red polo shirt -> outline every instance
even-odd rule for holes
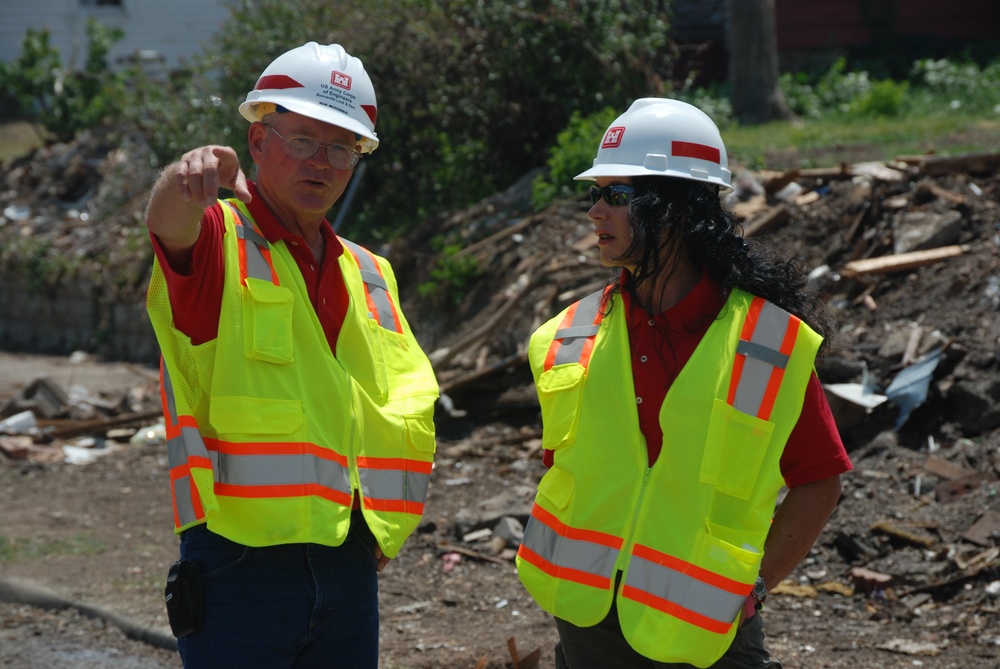
[[[640,428],[646,441],[650,466],[657,460],[662,448],[663,437],[659,421],[659,412],[669,388],[724,305],[726,298],[721,286],[706,273],[695,287],[678,303],[662,313],[652,314],[633,304],[627,290],[622,291],[631,352],[634,384]],[[791,487],[821,480],[849,471],[852,467],[818,377],[813,372],[807,387],[802,411],[782,454],[780,466],[786,484]],[[547,466],[551,466],[553,453],[547,450],[543,457]]]

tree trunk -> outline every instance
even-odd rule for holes
[[[792,116],[778,85],[779,76],[776,31],[774,11],[775,0],[729,0],[729,74],[733,114],[739,122],[747,124],[758,124],[774,120],[788,119]]]

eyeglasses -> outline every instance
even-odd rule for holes
[[[590,192],[592,205],[596,204],[602,198],[608,204],[612,206],[621,206],[628,205],[634,196],[635,190],[633,186],[622,184],[613,184],[602,188],[596,187],[591,187]]]
[[[277,131],[273,126],[263,123],[268,128],[283,140],[283,146],[286,154],[290,157],[300,160],[304,160],[313,157],[321,147],[325,148],[328,161],[334,168],[347,169],[354,167],[360,158],[360,153],[351,147],[335,143],[324,143],[312,138],[302,136],[286,137]]]

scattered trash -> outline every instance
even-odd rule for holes
[[[4,433],[13,435],[22,434],[27,434],[33,430],[37,430],[38,423],[33,411],[22,411],[7,418],[0,421],[0,433]]]
[[[902,639],[894,639],[886,643],[875,646],[881,649],[903,654],[911,655],[934,656],[940,655],[942,646],[940,644],[928,641],[924,642]]]
[[[941,357],[942,350],[938,349],[903,370],[894,378],[885,392],[886,396],[898,406],[900,410],[895,426],[897,430],[906,422],[912,411],[924,403],[926,399],[932,377]]]

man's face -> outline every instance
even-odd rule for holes
[[[263,122],[252,124],[249,133],[251,155],[258,167],[257,183],[271,206],[280,210],[275,212],[280,217],[288,214],[296,219],[323,218],[344,191],[353,173],[353,168],[336,168],[330,164],[325,145],[333,143],[360,150],[354,132],[291,112],[269,114]],[[304,158],[294,158],[287,153],[286,140],[309,137],[321,144],[312,156]]]

